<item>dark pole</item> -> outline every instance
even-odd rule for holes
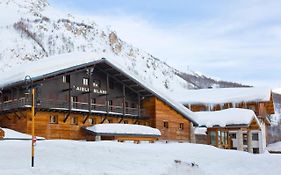
[[[35,135],[35,117],[34,119],[35,111],[35,88],[33,86],[33,81],[32,79],[28,74],[25,78],[25,82],[26,84],[30,83],[31,86],[27,88],[30,89],[31,89],[32,93],[32,101],[31,99],[32,105],[30,106],[32,106],[31,110],[32,122],[32,149],[31,153],[32,151],[31,160],[31,167],[34,167],[34,162],[35,148],[35,144],[36,140]]]

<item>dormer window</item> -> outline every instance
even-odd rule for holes
[[[83,84],[84,86],[88,86],[89,84],[89,79],[87,78],[83,78]]]
[[[70,75],[65,75],[62,77],[63,83],[69,83],[70,81]]]

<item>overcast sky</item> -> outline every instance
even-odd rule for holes
[[[281,0],[200,0],[151,0],[147,1],[141,0],[49,0],[50,4],[61,9],[75,13],[89,16],[93,16],[97,24],[104,26],[109,26],[118,33],[123,40],[150,53],[155,56],[182,71],[193,70],[218,79],[233,81],[256,86],[260,86],[281,87]]]

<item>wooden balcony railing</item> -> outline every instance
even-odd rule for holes
[[[39,109],[50,109],[65,110],[69,110],[69,106],[72,111],[89,112],[90,109],[92,113],[105,113],[122,115],[126,115],[144,117],[149,117],[149,115],[147,114],[145,109],[132,108],[128,107],[110,105],[102,104],[90,104],[90,108],[89,109],[89,104],[84,102],[73,102],[69,105],[69,102],[65,101],[52,100],[48,99],[41,99],[36,101],[36,108]],[[20,98],[22,99],[18,99],[2,102],[4,103],[0,103],[0,112],[23,108],[30,108],[31,106],[31,100],[27,98]]]

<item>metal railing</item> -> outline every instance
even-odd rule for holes
[[[65,110],[69,110],[69,106],[73,111],[89,112],[89,109],[94,113],[103,113],[116,114],[123,115],[138,116],[147,117],[149,116],[144,109],[133,108],[127,107],[110,105],[102,104],[90,104],[90,108],[89,108],[89,104],[84,102],[71,102],[71,104],[70,105],[68,101],[62,101],[46,99],[39,99],[41,100],[37,100],[35,104],[37,109],[50,109]],[[19,99],[16,99],[0,103],[0,112],[2,111],[6,111],[14,109],[25,108],[30,108],[31,106],[31,100],[28,98],[23,98]]]

